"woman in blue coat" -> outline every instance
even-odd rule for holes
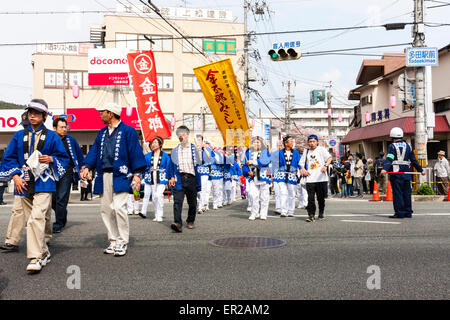
[[[145,184],[144,189],[144,195],[142,211],[139,215],[145,219],[147,215],[147,209],[150,197],[152,197],[155,213],[155,217],[152,221],[162,222],[163,220],[164,192],[168,183],[168,173],[170,172],[171,164],[170,156],[166,153],[162,151],[163,143],[163,139],[159,137],[155,137],[150,145],[151,151],[145,155],[147,166],[144,176],[144,180]]]

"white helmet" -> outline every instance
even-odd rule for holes
[[[404,133],[402,129],[398,127],[395,127],[391,129],[390,133],[390,137],[393,138],[402,138]]]

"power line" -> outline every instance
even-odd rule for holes
[[[371,28],[376,28],[385,27],[385,25],[379,25],[377,26],[366,26],[350,27],[332,28],[320,29],[298,30],[284,31],[262,32],[257,33],[253,32],[246,34],[241,33],[233,34],[209,35],[205,35],[173,37],[168,38],[163,36],[159,38],[152,38],[155,40],[161,40],[170,39],[179,40],[188,38],[192,39],[211,38],[236,37],[252,36],[275,35],[285,34],[300,33],[322,32],[339,30],[343,30]],[[0,46],[21,46],[41,44],[64,44],[87,43],[91,43],[91,41],[71,41],[53,42],[49,42],[7,43],[0,44]],[[450,25],[446,23],[425,23],[425,25],[436,26],[446,26]],[[105,42],[114,42],[125,41],[127,40],[105,40]],[[406,25],[411,25],[415,23],[403,23]]]
[[[81,14],[102,13],[108,13],[112,11],[96,10],[84,10],[82,11],[20,11],[4,12],[0,12],[0,15],[44,15],[63,14]]]

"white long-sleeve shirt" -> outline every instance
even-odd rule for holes
[[[434,168],[436,172],[436,176],[441,178],[444,177],[449,177],[450,175],[450,168],[448,160],[445,158],[441,158],[443,159],[438,159],[434,167]]]

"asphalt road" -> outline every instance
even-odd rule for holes
[[[273,204],[272,200],[267,221],[249,221],[245,201],[241,200],[219,210],[197,216],[196,228],[192,230],[184,229],[180,235],[171,231],[172,203],[165,203],[164,223],[160,223],[134,216],[130,217],[131,236],[128,253],[123,257],[115,257],[101,253],[107,245],[106,230],[100,218],[98,200],[87,202],[73,201],[69,207],[69,223],[62,233],[54,235],[51,244],[52,261],[38,275],[27,275],[26,242],[22,240],[19,253],[0,254],[0,299],[165,299],[169,300],[266,299],[450,299],[450,203],[438,202],[414,202],[415,215],[413,219],[395,220],[386,218],[392,213],[392,203],[376,203],[353,199],[347,200],[331,199],[326,202],[326,220],[312,223],[305,223],[306,211],[297,208],[295,218],[281,218],[272,213]],[[279,238],[288,242],[283,247],[268,249],[236,249],[215,247],[209,243],[213,239],[242,236],[259,236]],[[0,206],[0,235],[5,236],[12,205]],[[379,283],[379,289],[368,290],[368,278],[376,275],[367,271],[370,266],[378,266],[380,272]],[[81,289],[69,289],[67,282],[74,283],[70,266],[79,266]],[[187,216],[185,203],[183,218]],[[5,200],[12,204],[11,198]]]

